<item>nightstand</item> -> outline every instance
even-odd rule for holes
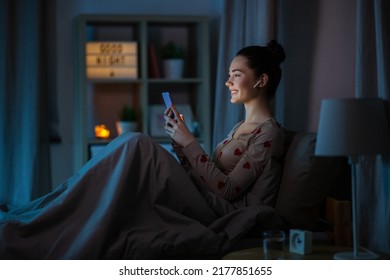
[[[288,252],[288,245],[285,255],[285,259],[290,260],[332,260],[334,255],[335,254],[341,252],[347,251],[351,251],[354,249],[350,247],[346,247],[327,245],[313,245],[311,254],[303,255]],[[237,251],[226,254],[222,259],[227,260],[259,260],[264,259],[262,247],[253,247],[255,248],[250,248]],[[389,255],[380,254],[380,259],[390,259]]]

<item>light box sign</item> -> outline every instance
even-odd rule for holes
[[[115,78],[124,79],[133,79],[138,77],[138,71],[137,42],[106,42],[108,41],[99,42],[95,41],[86,43],[86,66],[87,78],[92,79],[117,79]]]

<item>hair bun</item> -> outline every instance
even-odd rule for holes
[[[279,65],[284,61],[286,56],[283,47],[275,40],[271,40],[267,45],[268,50],[271,52],[272,56],[273,59],[276,64]]]

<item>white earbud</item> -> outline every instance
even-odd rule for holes
[[[256,88],[259,84],[261,81],[260,79],[253,87],[254,88]]]

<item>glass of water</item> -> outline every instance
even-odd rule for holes
[[[268,231],[264,231],[263,234],[263,251],[264,259],[271,260],[285,259],[285,245],[286,235],[284,231],[280,230],[270,230]]]

